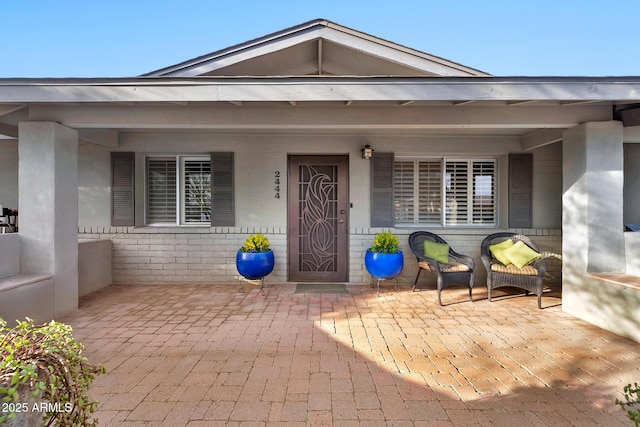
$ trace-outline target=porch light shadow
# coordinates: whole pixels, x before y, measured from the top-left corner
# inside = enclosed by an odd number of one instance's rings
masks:
[[[198,423],[287,422],[328,425],[352,422],[412,423],[501,424],[507,416],[512,423],[626,425],[626,417],[613,401],[622,394],[622,386],[638,375],[640,345],[563,314],[559,309],[536,310],[534,299],[515,298],[505,305],[486,301],[438,307],[434,292],[398,292],[379,298],[366,286],[357,286],[347,295],[294,295],[294,285],[275,285],[264,298],[256,298],[257,290],[239,294],[235,285],[180,285],[154,286],[114,285],[82,299],[80,309],[62,320],[74,327],[75,336],[86,345],[85,355],[97,363],[106,363],[108,373],[97,379],[89,392],[101,402],[97,414],[101,425],[108,426],[128,422],[178,424]]]

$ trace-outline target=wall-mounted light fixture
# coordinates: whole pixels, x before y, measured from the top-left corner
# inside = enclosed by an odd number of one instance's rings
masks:
[[[369,144],[367,144],[361,149],[362,155],[362,159],[369,160],[371,159],[373,154],[374,150]]]

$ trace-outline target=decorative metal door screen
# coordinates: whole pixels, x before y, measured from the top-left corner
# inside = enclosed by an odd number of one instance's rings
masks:
[[[348,276],[347,267],[348,263],[347,244],[347,158],[343,156],[291,156],[289,163],[289,272],[290,280],[311,281],[346,281]]]

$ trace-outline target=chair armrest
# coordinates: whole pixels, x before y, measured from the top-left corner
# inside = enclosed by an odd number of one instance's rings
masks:
[[[489,256],[485,254],[481,254],[481,259],[485,267],[488,272],[491,271],[491,260]]]
[[[538,271],[538,275],[539,277],[543,277],[546,272],[547,268],[547,264],[545,260],[543,259],[537,259],[539,260],[535,260],[532,264],[536,269]]]
[[[451,250],[449,254],[450,258],[452,258],[456,261],[463,264],[467,265],[473,271],[475,268],[475,261],[472,257],[462,254],[456,252],[452,250]]]

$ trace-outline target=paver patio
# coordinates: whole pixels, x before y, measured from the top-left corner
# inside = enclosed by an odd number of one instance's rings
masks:
[[[445,308],[437,306],[435,289],[412,293],[405,285],[397,292],[383,285],[380,297],[367,285],[350,286],[348,295],[294,294],[295,284],[267,284],[265,297],[254,287],[241,294],[237,285],[183,285],[113,286],[83,298],[78,311],[59,320],[73,325],[75,337],[86,345],[85,355],[93,362],[105,364],[108,372],[95,380],[90,393],[101,402],[97,414],[101,426],[438,426],[612,426],[632,424],[614,401],[627,383],[640,382],[640,344],[615,335],[561,312],[559,293],[545,292],[542,311],[537,309],[535,296],[508,296],[487,302],[485,287],[474,290],[475,302],[471,303],[464,288],[444,291]]]

